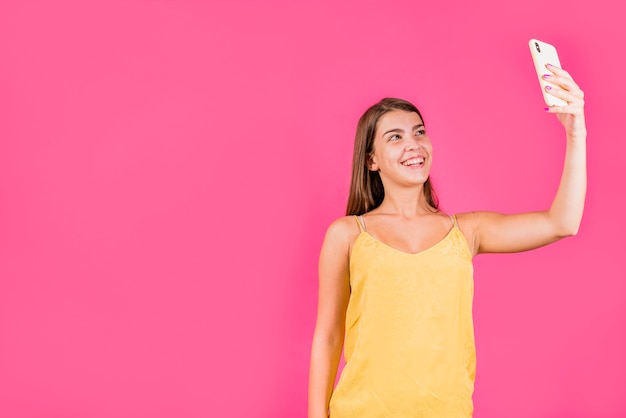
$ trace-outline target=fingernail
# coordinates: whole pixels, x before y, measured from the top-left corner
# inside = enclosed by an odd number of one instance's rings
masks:
[[[553,65],[549,63],[546,65],[552,67]]]
[[[553,88],[550,86],[546,86],[546,90],[550,90]]]
[[[546,106],[544,109],[545,112],[548,112],[549,110],[548,106],[547,108]]]
[[[541,77],[545,78],[549,78],[551,76],[549,74],[545,74]]]

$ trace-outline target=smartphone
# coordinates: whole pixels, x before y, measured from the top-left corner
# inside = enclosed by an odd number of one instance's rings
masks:
[[[568,104],[564,100],[557,98],[547,93],[545,87],[551,84],[544,80],[542,76],[545,74],[552,74],[546,69],[546,64],[551,64],[561,69],[561,66],[556,49],[553,45],[532,38],[529,42],[530,51],[541,88],[545,103],[549,106],[565,106]]]

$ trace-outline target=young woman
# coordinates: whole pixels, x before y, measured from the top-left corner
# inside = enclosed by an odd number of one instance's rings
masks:
[[[475,351],[472,318],[473,278],[472,258],[478,253],[527,251],[577,233],[582,216],[586,189],[586,134],[583,93],[566,71],[549,65],[544,78],[552,84],[549,94],[565,100],[566,106],[546,108],[547,112],[554,113],[565,128],[567,147],[561,182],[550,209],[544,211],[509,215],[487,212],[473,212],[450,216],[439,211],[437,199],[429,179],[432,162],[432,146],[420,113],[411,103],[398,99],[385,99],[369,108],[358,122],[353,161],[352,178],[347,215],[330,224],[321,251],[319,265],[319,301],[317,321],[312,346],[309,387],[309,418],[425,417],[440,418],[472,417],[475,368]],[[332,390],[343,348],[346,364],[337,387]]]

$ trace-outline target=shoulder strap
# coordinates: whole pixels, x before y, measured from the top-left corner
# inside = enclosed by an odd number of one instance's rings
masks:
[[[458,224],[456,214],[450,216],[453,223],[453,227],[454,227],[458,228]]]
[[[358,224],[361,231],[361,232],[365,232],[365,226],[364,221],[362,215],[354,215],[355,218]]]

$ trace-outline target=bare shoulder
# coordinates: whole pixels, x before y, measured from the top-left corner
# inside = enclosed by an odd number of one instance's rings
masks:
[[[361,231],[356,220],[353,216],[346,216],[333,221],[328,227],[320,253],[319,265],[320,283],[333,283],[339,286],[342,292],[349,288],[348,284],[349,280],[349,260],[352,246]]]
[[[475,211],[471,212],[461,213],[456,215],[459,222],[459,228],[461,223],[463,223],[466,229],[476,230],[478,228],[486,224],[497,222],[503,218],[511,215],[506,215],[501,213],[489,211]]]
[[[477,255],[479,245],[476,231],[481,219],[486,215],[488,215],[488,212],[476,211],[472,212],[468,212],[456,214],[457,222],[458,227],[465,237],[473,256]]]
[[[325,244],[338,248],[342,247],[348,250],[351,248],[352,244],[356,239],[360,233],[360,229],[354,216],[344,216],[333,221],[329,226],[326,233]]]
[[[466,227],[474,226],[482,214],[484,212],[474,211],[472,212],[468,212],[460,213],[455,215],[458,221],[460,227],[462,222]]]

